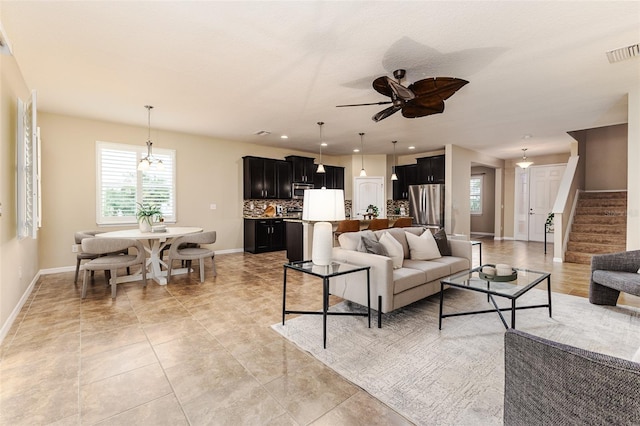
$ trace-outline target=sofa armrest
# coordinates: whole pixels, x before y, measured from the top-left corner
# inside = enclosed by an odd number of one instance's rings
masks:
[[[640,267],[640,250],[633,251],[628,251],[616,253],[593,255],[591,262],[591,271],[598,270],[616,271],[633,272],[637,272]]]
[[[382,296],[383,305],[382,312],[388,312],[392,310],[393,302],[393,264],[391,258],[378,255],[339,248],[335,247],[333,250],[333,259],[339,261],[361,266],[370,266],[370,301],[372,309],[377,309],[377,302],[378,296]],[[358,273],[336,277],[331,280],[331,293],[337,296],[357,303],[366,306],[367,302],[366,297],[366,275]]]
[[[470,240],[454,240],[450,239],[448,242],[451,249],[452,255],[456,257],[465,258],[469,261],[469,265],[472,265],[472,246]]]

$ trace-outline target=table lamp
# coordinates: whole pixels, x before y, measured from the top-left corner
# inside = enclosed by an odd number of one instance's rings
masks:
[[[345,219],[344,196],[343,190],[327,189],[308,189],[304,191],[302,220],[316,222],[314,225],[312,249],[312,260],[315,265],[330,265],[332,260],[333,236],[332,224],[328,221],[337,221]]]

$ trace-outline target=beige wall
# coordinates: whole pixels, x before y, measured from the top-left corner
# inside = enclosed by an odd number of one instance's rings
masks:
[[[627,190],[627,124],[590,129],[586,133],[586,152],[584,153],[586,172],[584,190]]]
[[[143,145],[147,134],[146,128],[40,112],[40,121],[42,140],[43,224],[39,249],[41,269],[67,267],[75,264],[75,256],[71,251],[74,231],[85,229],[96,229],[95,208],[96,186],[95,153],[96,141]],[[160,131],[152,131],[154,147],[176,149],[177,185],[177,226],[200,226],[208,230],[217,230],[216,251],[242,249],[243,245],[242,196],[242,157],[248,155],[277,158],[292,154],[314,157],[313,154],[286,150],[239,142],[231,142],[188,134]],[[342,165],[345,159],[323,156],[325,164]],[[216,211],[209,208],[211,203],[218,205]],[[114,227],[102,227],[107,230],[119,229]]]
[[[37,245],[38,241],[28,238],[17,240],[16,171],[16,140],[17,118],[17,101],[18,97],[26,101],[30,97],[30,92],[17,65],[15,60],[12,56],[0,55],[0,201],[2,208],[0,221],[0,342],[6,333],[10,321],[17,314],[16,310],[20,306],[21,300],[37,276],[39,268]]]

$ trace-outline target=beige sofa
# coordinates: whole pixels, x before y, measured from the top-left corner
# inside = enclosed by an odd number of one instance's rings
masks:
[[[421,227],[393,228],[377,231],[365,231],[345,233],[339,236],[340,247],[334,247],[332,257],[336,260],[370,267],[371,307],[378,310],[378,327],[381,327],[381,313],[387,313],[439,292],[441,279],[458,272],[470,269],[472,254],[471,243],[467,240],[448,240],[447,244],[451,250],[451,255],[429,260],[410,260],[410,250],[404,231],[419,235],[426,231]],[[387,231],[402,245],[404,256],[401,268],[394,269],[392,259],[385,256],[357,251],[357,246],[362,236],[374,236],[378,239]],[[366,274],[349,274],[333,278],[330,283],[330,293],[363,306],[367,305]]]

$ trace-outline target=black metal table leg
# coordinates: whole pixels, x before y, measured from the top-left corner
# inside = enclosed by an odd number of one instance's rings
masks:
[[[282,314],[282,323],[284,326],[285,322],[286,300],[286,288],[287,268],[283,266],[284,271],[283,286],[283,293]]]
[[[511,304],[511,328],[514,329],[515,329],[516,314],[516,299],[512,299]]]
[[[367,296],[368,306],[367,304],[368,312],[368,328],[371,328],[371,313],[370,292],[370,270],[368,269],[366,270],[367,276]]]
[[[440,301],[439,306],[439,330],[441,330],[442,321],[443,305],[444,289],[444,285],[441,281]]]
[[[549,313],[549,317],[552,317],[552,309],[551,294],[551,290],[550,275],[548,278],[547,276],[548,295]]]
[[[329,278],[323,278],[323,346],[326,350],[326,338],[327,320],[328,302],[329,282]]]

